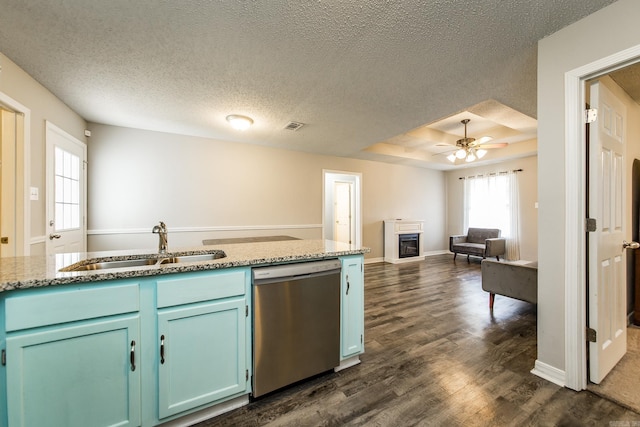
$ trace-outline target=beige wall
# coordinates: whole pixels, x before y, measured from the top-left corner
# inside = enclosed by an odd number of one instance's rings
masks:
[[[537,253],[538,245],[537,236],[538,232],[537,219],[537,209],[535,205],[537,201],[537,155],[508,161],[500,163],[446,172],[447,206],[447,235],[464,234],[463,224],[464,204],[464,181],[460,177],[518,169],[523,169],[518,176],[520,195],[520,220],[521,232],[520,256],[522,260],[536,261],[538,257]]]
[[[637,29],[638,0],[620,0],[615,3],[540,41],[538,52],[538,154],[539,176],[538,180],[539,210],[538,341],[538,362],[564,373],[565,367],[565,295],[567,274],[573,274],[575,267],[564,263],[567,244],[565,240],[565,206],[568,201],[565,195],[567,172],[565,168],[565,73],[640,44],[640,33]]]
[[[445,195],[444,172],[368,161],[318,155],[223,141],[95,124],[90,124],[88,184],[89,250],[102,250],[126,248],[154,248],[158,238],[150,233],[151,227],[160,220],[165,221],[170,231],[170,243],[173,247],[199,245],[206,238],[284,234],[304,238],[321,238],[323,169],[362,173],[363,245],[371,248],[368,259],[383,258],[383,237],[382,220],[389,218],[413,218],[426,220],[425,251],[445,250]]]
[[[44,253],[44,235],[47,234],[46,225],[45,192],[45,121],[51,122],[80,140],[85,142],[84,131],[86,125],[85,121],[57,98],[47,89],[26,73],[8,58],[0,53],[0,91],[30,110],[31,114],[29,149],[30,158],[29,167],[28,185],[39,189],[39,200],[30,202],[31,218],[30,232],[31,238],[31,254]]]

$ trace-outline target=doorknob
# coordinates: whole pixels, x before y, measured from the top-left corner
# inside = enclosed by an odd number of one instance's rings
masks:
[[[50,240],[57,239],[61,238],[61,235],[59,234],[50,234],[49,237]]]
[[[636,242],[631,242],[623,241],[623,249],[636,249],[640,248],[640,243]]]

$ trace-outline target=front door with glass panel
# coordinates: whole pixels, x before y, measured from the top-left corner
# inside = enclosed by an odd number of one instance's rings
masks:
[[[86,251],[86,223],[85,219],[86,205],[86,193],[85,189],[86,175],[86,145],[51,123],[47,122],[46,136],[47,154],[47,231],[46,238],[47,254]]]

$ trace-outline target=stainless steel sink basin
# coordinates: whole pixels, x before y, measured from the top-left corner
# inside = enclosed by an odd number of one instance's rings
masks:
[[[61,271],[84,271],[99,270],[117,268],[122,268],[154,265],[159,261],[156,259],[133,259],[131,260],[109,261],[80,265],[73,264],[60,270]]]
[[[175,256],[167,258],[162,259],[160,263],[163,264],[181,263],[188,262],[195,262],[210,261],[218,259],[225,258],[227,254],[223,251],[218,251],[218,252],[206,254]]]
[[[147,258],[132,259],[126,260],[113,260],[84,264],[81,262],[73,264],[61,269],[62,272],[85,271],[100,270],[118,268],[128,268],[144,266],[163,265],[192,262],[210,261],[227,257],[224,251],[219,250],[211,253],[188,255],[169,256],[164,258],[160,258],[156,255],[151,255]]]

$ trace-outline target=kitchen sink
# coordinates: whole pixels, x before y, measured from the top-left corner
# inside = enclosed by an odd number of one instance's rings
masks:
[[[190,262],[195,262],[210,261],[226,257],[226,253],[223,251],[218,251],[218,252],[206,254],[175,256],[161,259],[159,263],[164,265],[165,264],[179,263]]]
[[[62,269],[59,271],[84,271],[99,270],[117,268],[137,267],[154,265],[158,263],[158,259],[130,259],[132,260],[109,261],[99,262],[87,264],[73,264]]]
[[[121,268],[128,268],[145,266],[164,265],[193,262],[212,261],[217,259],[226,258],[226,253],[220,250],[211,253],[188,255],[176,255],[163,258],[155,254],[147,258],[143,258],[123,260],[113,260],[90,263],[79,262],[60,269],[61,272],[88,271]]]

